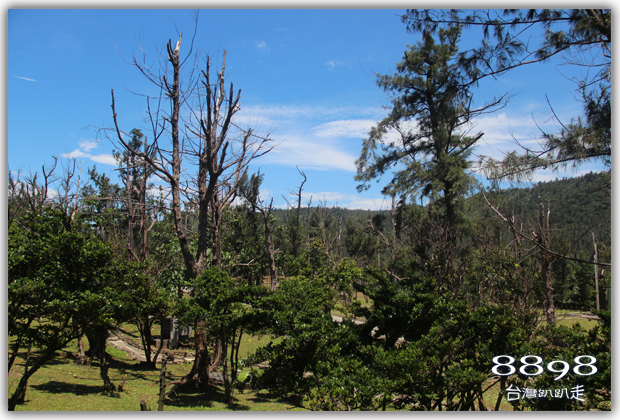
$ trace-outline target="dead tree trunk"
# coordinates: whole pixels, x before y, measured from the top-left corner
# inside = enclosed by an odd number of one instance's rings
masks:
[[[290,233],[291,241],[291,246],[293,253],[293,255],[296,259],[299,255],[299,244],[300,222],[301,203],[303,187],[307,180],[305,173],[301,171],[297,168],[300,174],[303,178],[303,180],[299,187],[297,192],[293,193],[297,200],[295,218],[294,224],[292,228]]]
[[[232,83],[227,91],[225,85],[226,50],[223,52],[221,68],[213,82],[211,72],[211,60],[207,57],[206,70],[200,71],[196,68],[184,71],[184,65],[190,62],[192,45],[186,58],[180,59],[182,34],[179,39],[174,48],[171,40],[166,44],[167,66],[161,68],[161,73],[153,72],[146,61],[140,62],[134,57],[133,64],[148,80],[156,85],[162,92],[157,109],[151,109],[150,99],[147,99],[147,115],[153,128],[149,149],[153,151],[153,155],[133,149],[126,139],[127,135],[120,129],[112,90],[112,107],[114,126],[118,143],[148,162],[148,167],[169,185],[174,226],[182,256],[191,278],[197,278],[208,264],[210,239],[213,231],[210,227],[210,217],[215,194],[227,187],[230,198],[237,187],[235,182],[243,175],[249,162],[271,150],[268,137],[257,137],[251,129],[243,129],[234,124],[233,117],[240,109],[240,91],[235,95]],[[200,385],[208,385],[209,354],[205,320],[196,319],[196,360],[194,367],[182,382],[195,381]],[[197,238],[192,238],[182,219],[187,208],[183,200],[194,205],[198,214]],[[167,135],[171,144],[167,146],[161,145]],[[196,248],[189,246],[195,240]],[[181,74],[187,75],[182,82]],[[221,197],[220,203],[227,200]]]
[[[259,210],[262,212],[265,229],[265,245],[266,253],[269,265],[269,269],[271,284],[271,289],[274,290],[277,288],[277,274],[275,260],[275,253],[273,241],[272,226],[271,227],[270,217],[272,209],[273,199],[272,199],[267,209],[263,208]]]
[[[600,311],[600,299],[599,286],[598,255],[598,249],[594,232],[592,232],[592,236],[594,245],[594,263],[595,277],[596,299],[596,303],[597,311]]]
[[[166,388],[165,376],[166,372],[166,366],[167,362],[164,358],[160,372],[159,381],[159,392],[158,407],[158,411],[164,411],[164,405],[166,394],[165,392]]]
[[[147,259],[148,255],[147,238],[148,229],[147,228],[146,202],[146,198],[148,167],[148,163],[145,158],[143,161],[143,170],[141,186],[140,193],[140,204],[141,208],[140,215],[140,227],[142,234],[142,251],[141,255],[143,263]],[[148,146],[146,137],[145,136],[144,147],[144,154],[148,156]],[[150,336],[150,330],[149,333]]]
[[[547,251],[550,247],[550,228],[549,224],[550,210],[548,202],[546,212],[542,200],[539,195],[539,209],[538,232],[535,232],[535,237],[541,249],[540,253],[541,257],[541,274],[543,282],[544,308],[548,325],[555,325],[554,289],[552,283],[551,262],[551,254]]]

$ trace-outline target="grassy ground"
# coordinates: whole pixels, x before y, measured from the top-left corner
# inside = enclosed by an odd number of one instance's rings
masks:
[[[153,411],[157,410],[159,386],[159,371],[145,369],[132,360],[123,352],[108,346],[108,352],[113,358],[109,372],[110,378],[115,385],[119,384],[125,375],[127,379],[122,393],[106,393],[103,388],[98,365],[86,366],[76,365],[72,359],[59,357],[33,375],[29,382],[25,404],[16,406],[18,411],[140,411],[140,401],[144,400]],[[264,391],[258,392],[251,390],[236,392],[233,404],[223,403],[223,387],[212,387],[209,396],[199,390],[185,392],[171,399],[166,399],[165,411],[305,411],[303,404],[299,401],[281,399]],[[166,377],[168,381],[178,380],[188,372],[192,365],[168,365]],[[9,394],[11,394],[23,370],[23,361],[20,360],[9,375]],[[485,393],[485,403],[488,409],[494,409],[500,385],[496,384]],[[511,406],[503,399],[501,410],[511,410]],[[489,382],[485,388],[494,382]]]
[[[579,316],[585,313],[581,311],[569,310],[556,310],[556,324],[571,327],[576,324],[580,324],[584,329],[588,331],[598,324],[598,321],[591,319],[586,319],[585,318],[579,319],[574,316]]]
[[[588,331],[598,324],[598,321],[594,320],[582,319],[567,318],[569,319],[556,319],[557,325],[561,325],[571,327],[576,324],[580,324],[584,329]]]
[[[126,382],[122,393],[105,393],[99,367],[96,362],[91,366],[76,365],[70,357],[64,358],[60,355],[50,363],[37,371],[29,380],[25,404],[16,406],[18,411],[140,411],[140,400],[145,401],[152,410],[157,410],[157,405],[159,390],[159,370],[146,369],[123,352],[108,346],[107,351],[112,357],[109,372],[110,379],[117,386],[126,375]],[[234,404],[223,403],[223,387],[212,387],[209,396],[200,390],[186,392],[176,397],[166,400],[165,410],[194,411],[212,410],[225,411],[275,411],[304,410],[304,406],[294,401],[285,401],[267,393],[250,390],[236,393]],[[23,359],[19,357],[8,376],[8,391],[11,396],[23,371]],[[183,377],[191,368],[191,364],[168,364],[166,377],[169,382]],[[247,354],[255,348],[268,342],[268,337],[244,338],[243,354]],[[65,350],[69,352],[77,352],[77,344],[73,343]]]
[[[91,366],[76,365],[68,354],[77,352],[77,343],[73,342],[58,357],[35,373],[29,381],[25,404],[16,406],[18,411],[140,411],[140,401],[144,400],[152,410],[156,410],[159,390],[159,370],[150,370],[145,368],[125,353],[112,347],[106,349],[113,359],[110,364],[109,377],[117,386],[125,376],[126,382],[122,393],[105,393],[100,375],[99,365],[95,363]],[[263,391],[249,390],[235,393],[234,404],[223,403],[223,387],[212,387],[209,396],[200,390],[189,391],[167,400],[165,410],[192,411],[212,410],[223,411],[278,411],[305,410],[303,402],[282,400]],[[242,339],[239,356],[243,359],[272,340],[271,336],[251,336],[245,335]],[[585,329],[590,329],[598,322],[594,320],[567,318],[565,312],[574,313],[574,311],[557,311],[558,324],[569,326],[579,322]],[[191,364],[168,364],[166,375],[168,382],[180,379],[191,370]],[[23,371],[23,354],[21,354],[8,376],[8,391],[11,396]],[[485,403],[488,409],[494,409],[499,391],[499,385],[490,380],[483,388],[492,385],[485,394]],[[134,325],[123,325],[123,332],[135,341],[140,342],[140,336]],[[512,407],[504,398],[499,409],[511,411]],[[153,335],[159,334],[159,326],[154,326]],[[188,341],[188,352],[191,345]]]

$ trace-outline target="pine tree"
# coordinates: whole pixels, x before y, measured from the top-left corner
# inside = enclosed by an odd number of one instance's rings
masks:
[[[458,45],[461,31],[459,25],[438,30],[438,44],[430,32],[423,32],[422,41],[407,50],[395,74],[378,76],[378,85],[393,97],[390,115],[375,126],[364,141],[361,156],[356,162],[357,170],[356,180],[362,183],[357,187],[360,191],[368,188],[370,181],[383,175],[388,169],[396,167],[393,179],[383,190],[383,194],[413,197],[419,194],[439,203],[451,225],[456,222],[458,202],[471,185],[471,176],[468,172],[470,165],[469,159],[473,147],[483,134],[468,135],[470,119],[501,105],[504,98],[495,98],[489,103],[480,107],[475,107],[469,88],[471,79],[460,68],[457,61]]]

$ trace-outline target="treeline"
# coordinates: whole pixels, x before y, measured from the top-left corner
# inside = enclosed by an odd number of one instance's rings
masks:
[[[540,324],[545,295],[541,274],[540,248],[520,242],[490,208],[498,203],[528,203],[518,220],[536,230],[536,204],[540,185],[532,188],[488,193],[489,205],[478,194],[465,200],[463,217],[455,229],[445,222],[440,207],[393,202],[393,208],[383,211],[359,211],[321,205],[280,210],[259,208],[260,175],[247,176],[241,184],[242,202],[224,208],[218,229],[222,240],[219,266],[211,246],[205,273],[193,279],[184,263],[174,231],[174,224],[161,196],[146,194],[143,206],[140,197],[92,168],[87,171],[89,179],[80,181],[72,171],[56,178],[56,185],[72,185],[77,192],[41,200],[39,177],[9,177],[9,330],[13,340],[10,367],[22,346],[40,348],[39,366],[49,360],[71,340],[86,338],[89,344],[81,359],[99,360],[105,387],[116,390],[106,373],[105,339],[107,331],[126,321],[137,324],[151,367],[161,349],[151,349],[151,327],[172,314],[191,326],[206,319],[206,368],[195,363],[188,377],[197,369],[236,371],[241,361],[234,355],[243,334],[272,334],[283,338],[282,343],[261,349],[245,363],[270,362],[270,367],[248,375],[245,381],[284,396],[304,396],[314,409],[347,409],[422,408],[471,409],[474,401],[486,410],[482,386],[488,382],[488,363],[496,354],[546,354],[546,340],[585,340],[562,356],[571,361],[575,352],[596,356],[603,370],[606,341],[585,339],[608,330],[569,330]],[[586,310],[596,308],[593,265],[554,256],[552,266],[555,304]],[[580,183],[605,186],[606,173],[542,184],[552,198],[569,188],[582,201]],[[198,214],[187,208],[182,220],[193,243],[197,240]],[[36,371],[37,364],[26,369],[24,388],[13,396],[12,406],[23,400],[27,378]],[[605,393],[591,396],[587,407],[605,407]],[[531,407],[578,408],[583,406],[563,401]],[[566,215],[579,213],[548,198],[551,207]],[[568,242],[557,225],[552,246]],[[225,395],[232,400],[237,379],[233,373]],[[336,307],[346,320],[335,324],[330,315]],[[609,276],[601,271],[600,286],[603,297]],[[574,245],[575,255],[591,257],[587,249]],[[401,373],[426,372],[422,382]],[[601,387],[607,376],[597,376],[591,386]],[[472,372],[456,370],[462,363],[471,364]],[[499,408],[506,385],[501,379],[502,390],[496,403]],[[352,318],[366,320],[361,326],[352,322]],[[593,311],[606,320],[609,313]],[[609,200],[609,189],[600,192]],[[403,338],[407,346],[395,346]]]
[[[596,305],[594,270],[590,265],[563,259],[562,256],[593,262],[595,241],[597,246],[599,260],[608,262],[611,258],[611,187],[610,172],[588,173],[578,177],[538,183],[530,187],[487,191],[486,195],[492,203],[508,214],[515,215],[524,228],[532,228],[537,223],[540,203],[549,204],[550,226],[554,248],[559,255],[554,258],[553,277],[556,291],[555,302],[562,307],[586,310]],[[328,254],[354,259],[360,266],[367,265],[376,268],[387,267],[395,249],[404,251],[406,239],[402,235],[406,229],[402,230],[402,217],[408,212],[416,211],[423,212],[424,208],[414,204],[399,206],[395,202],[392,210],[364,210],[348,209],[335,206],[307,206],[300,209],[300,232],[307,250],[315,239],[319,241]],[[489,246],[508,248],[514,237],[509,228],[485,202],[481,192],[464,200],[463,206],[476,231],[489,230]],[[287,250],[287,239],[284,235],[287,221],[297,214],[297,209],[273,209],[274,221],[280,234],[275,237],[278,250]],[[600,280],[600,287],[606,295],[610,286],[611,271],[606,269]],[[296,274],[282,265],[282,275]],[[604,296],[602,308],[609,308]],[[283,261],[284,254],[277,261]]]

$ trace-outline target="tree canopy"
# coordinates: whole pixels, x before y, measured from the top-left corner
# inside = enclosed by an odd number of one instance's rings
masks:
[[[457,60],[459,42],[461,31],[460,27],[455,26],[445,29],[438,29],[437,40],[428,32],[424,32],[422,40],[407,50],[395,74],[378,76],[377,84],[393,97],[390,114],[370,131],[368,138],[364,139],[362,152],[358,160],[356,180],[361,182],[358,189],[368,188],[370,182],[393,168],[395,172],[393,178],[383,190],[386,195],[414,196],[419,194],[441,202],[448,220],[455,222],[457,203],[472,185],[469,170],[472,148],[484,133],[469,134],[472,119],[501,105],[503,98],[495,98],[489,103],[476,108],[469,88],[471,80],[468,74],[462,71]]]
[[[555,56],[565,57],[567,64],[586,69],[584,78],[574,80],[584,108],[584,117],[577,116],[570,122],[557,121],[563,126],[559,133],[542,132],[539,150],[519,145],[519,149],[506,155],[502,161],[484,157],[480,160],[487,176],[498,179],[517,180],[528,179],[535,170],[550,168],[555,169],[577,166],[587,161],[599,160],[609,167],[611,163],[611,9],[513,9],[467,10],[411,9],[401,18],[410,32],[426,34],[454,27],[482,31],[482,40],[478,46],[458,53],[458,61],[460,68],[469,74],[472,85],[487,77],[497,77],[521,66],[547,62]]]

